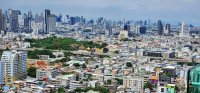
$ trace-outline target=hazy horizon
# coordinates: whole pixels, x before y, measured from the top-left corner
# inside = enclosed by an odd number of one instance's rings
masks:
[[[196,25],[200,25],[200,9],[199,11],[200,5],[199,7],[200,0],[147,0],[117,0],[119,1],[113,0],[83,0],[85,1],[79,0],[56,0],[58,1],[52,0],[0,0],[0,6],[3,10],[8,9],[16,9],[21,10],[22,13],[32,10],[35,13],[39,13],[44,12],[45,9],[50,9],[53,13],[57,15],[59,14],[77,16],[83,16],[87,18],[93,18],[104,17],[108,19],[114,20],[118,19],[135,20],[147,20],[149,19],[154,20],[158,20],[160,19],[167,22],[176,22],[185,21],[192,24]]]

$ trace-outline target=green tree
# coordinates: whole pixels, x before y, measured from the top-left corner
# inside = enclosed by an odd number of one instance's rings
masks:
[[[71,52],[64,52],[64,56],[67,57],[69,57],[73,55]]]
[[[98,65],[97,64],[95,68],[98,68],[100,66]]]
[[[119,50],[113,52],[116,54],[119,54]]]
[[[73,91],[77,93],[77,92],[80,93],[84,91],[84,90],[80,88],[77,88]]]
[[[131,62],[127,62],[126,65],[128,67],[132,67],[132,63]]]
[[[57,91],[57,93],[65,93],[65,90],[63,86],[61,87],[59,87]]]
[[[57,92],[56,89],[52,89],[51,88],[50,93],[56,93]]]
[[[74,63],[73,66],[78,67],[80,67],[80,64],[78,63]]]
[[[144,89],[147,88],[148,88],[152,90],[153,86],[150,82],[148,82],[144,84]]]
[[[97,47],[98,48],[103,48],[108,45],[105,43],[99,44],[92,41],[77,41],[76,39],[70,38],[62,38],[52,37],[48,37],[50,38],[39,39],[35,40],[37,39],[26,39],[24,40],[31,43],[31,47],[41,48],[50,49],[68,50],[69,51],[78,50],[81,45],[84,45],[82,46],[86,48],[88,47],[93,48]]]
[[[109,86],[112,82],[113,81],[109,79],[108,81],[107,79],[107,84],[109,84]]]
[[[84,65],[83,63],[82,68],[86,68],[87,67],[85,63]]]
[[[50,58],[55,58],[55,54],[54,56],[50,50],[37,50],[37,49],[33,51],[28,51],[28,58],[33,59],[39,59],[38,55],[49,55]]]
[[[116,79],[119,85],[123,85],[123,79],[115,78],[115,81]]]
[[[101,86],[99,87],[95,87],[94,91],[99,91],[101,93],[109,93],[109,90],[106,88]]]
[[[31,67],[29,69],[28,67],[27,74],[29,76],[35,78],[36,76],[36,72],[37,68]]]

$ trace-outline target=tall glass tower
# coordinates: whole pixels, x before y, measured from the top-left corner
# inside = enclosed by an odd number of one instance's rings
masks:
[[[163,25],[161,21],[162,20],[158,20],[157,27],[158,25],[158,34],[161,35],[163,34]]]
[[[45,25],[44,34],[48,34],[48,28],[47,30],[48,26],[47,28],[48,22],[48,17],[50,14],[50,10],[46,9],[45,12]]]

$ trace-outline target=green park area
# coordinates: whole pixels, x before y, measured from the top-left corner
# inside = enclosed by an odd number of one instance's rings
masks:
[[[80,49],[81,47],[88,48],[88,47],[91,48],[103,48],[107,46],[107,44],[105,43],[96,43],[92,41],[77,41],[76,39],[68,38],[64,38],[48,37],[50,38],[40,39],[25,39],[26,42],[30,42],[31,43],[31,47],[40,48],[48,49],[57,50],[65,50],[72,51]]]

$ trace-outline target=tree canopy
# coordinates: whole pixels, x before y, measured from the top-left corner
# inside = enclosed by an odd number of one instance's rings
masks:
[[[84,46],[86,48],[96,48],[94,47],[99,48],[103,48],[107,46],[107,43],[103,43],[101,44],[95,43],[91,41],[77,41],[76,39],[70,38],[62,38],[52,37],[48,37],[50,38],[40,39],[25,39],[26,42],[30,42],[31,43],[31,47],[41,48],[48,49],[63,50],[68,50],[72,51],[74,50],[78,50],[80,46]]]
[[[132,67],[132,63],[131,62],[127,62],[126,65],[128,67]]]
[[[35,78],[36,76],[36,72],[37,68],[31,67],[29,69],[28,67],[27,74],[29,76]]]
[[[50,58],[55,58],[55,54],[54,56],[50,50],[37,50],[37,49],[33,51],[28,51],[28,58],[31,59],[39,59],[38,55],[49,55]]]

